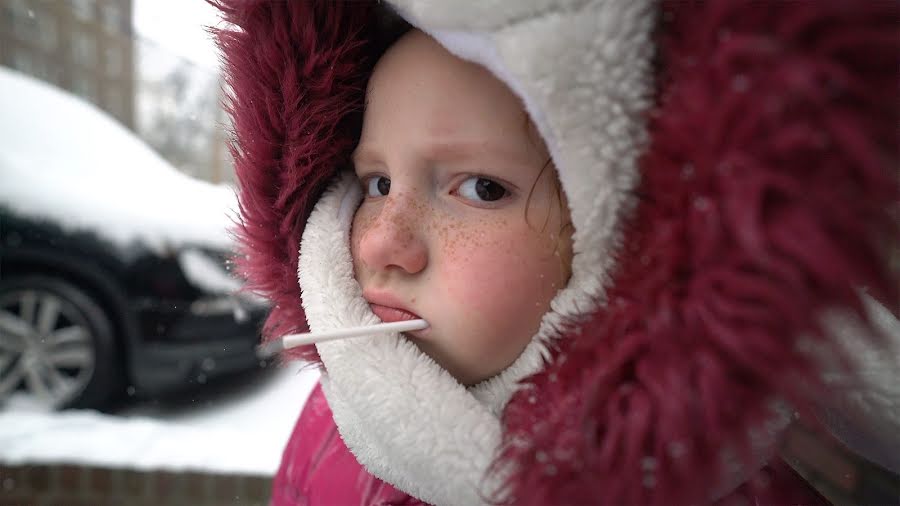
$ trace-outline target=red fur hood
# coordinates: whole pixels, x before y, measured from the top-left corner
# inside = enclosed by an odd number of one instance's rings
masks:
[[[572,282],[558,297],[526,354],[503,379],[469,390],[451,385],[439,371],[428,371],[423,385],[399,385],[391,398],[423,396],[431,382],[447,390],[453,425],[439,406],[415,408],[451,434],[428,451],[411,448],[405,438],[418,427],[392,428],[391,409],[378,399],[363,407],[355,377],[363,373],[394,388],[394,376],[374,366],[380,352],[395,369],[416,352],[398,340],[390,349],[365,348],[373,363],[356,362],[360,349],[337,346],[302,349],[296,356],[325,363],[324,387],[341,433],[356,456],[372,473],[423,500],[445,504],[481,501],[486,491],[519,504],[696,504],[735,494],[762,502],[793,500],[777,475],[766,483],[751,479],[774,455],[778,437],[793,413],[821,407],[824,363],[852,366],[854,362],[823,317],[837,310],[866,330],[868,318],[858,294],[861,288],[889,308],[898,308],[898,279],[887,261],[897,230],[897,160],[898,4],[886,2],[625,2],[540,0],[512,2],[502,11],[484,4],[396,0],[395,11],[460,56],[487,66],[520,96],[549,146],[576,226]],[[364,2],[217,0],[231,27],[217,31],[228,77],[242,220],[237,230],[243,246],[239,266],[253,288],[275,302],[264,331],[267,337],[370,319],[355,303],[352,271],[345,266],[347,213],[355,197],[339,176],[358,137],[366,78],[400,24],[383,7]]]

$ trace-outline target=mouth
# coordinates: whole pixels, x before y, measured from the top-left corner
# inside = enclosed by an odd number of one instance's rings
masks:
[[[403,309],[399,308],[370,303],[370,307],[375,315],[379,317],[383,322],[387,323],[419,319],[419,316]]]
[[[363,295],[375,315],[384,322],[389,323],[423,318],[404,306],[400,299],[388,293],[371,291],[367,290]],[[426,329],[404,333],[416,337],[421,337],[429,331],[430,327]]]

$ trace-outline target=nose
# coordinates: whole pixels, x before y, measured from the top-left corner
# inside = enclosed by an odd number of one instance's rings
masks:
[[[422,211],[412,200],[401,195],[391,195],[384,204],[363,233],[358,246],[360,259],[371,270],[384,270],[399,269],[409,274],[415,274],[425,269],[428,261],[427,241],[423,234]]]

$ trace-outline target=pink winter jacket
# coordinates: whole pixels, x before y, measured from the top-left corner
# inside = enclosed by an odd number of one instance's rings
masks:
[[[374,476],[361,466],[342,440],[340,436],[321,386],[317,384],[310,395],[300,415],[283,453],[281,464],[273,482],[271,506],[335,506],[339,505],[380,506],[415,506],[428,504],[397,489]],[[758,480],[766,480],[784,493],[779,504],[786,498],[792,498],[784,504],[824,504],[823,499],[797,478],[796,474],[780,461],[775,461],[760,471]],[[732,497],[722,499],[721,504],[728,504]],[[745,485],[738,490],[739,494],[749,487]]]
[[[342,441],[320,385],[315,386],[299,418],[283,454],[282,462],[273,484],[271,504],[275,506],[318,506],[351,505],[380,506],[395,505],[412,506],[425,504],[371,475],[358,462]]]

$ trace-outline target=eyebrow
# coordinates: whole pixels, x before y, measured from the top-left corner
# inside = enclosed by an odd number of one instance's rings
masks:
[[[483,153],[519,163],[527,163],[523,154],[515,152],[506,146],[496,145],[489,145],[476,141],[437,141],[431,143],[423,150],[424,158],[430,160],[456,160],[471,157]],[[383,158],[375,143],[361,143],[351,155],[351,159],[355,164],[364,162],[373,163],[381,162]]]
[[[370,145],[365,144],[361,144],[351,153],[351,160],[354,164],[358,164],[362,162],[374,162],[380,160],[381,158],[379,151]]]

